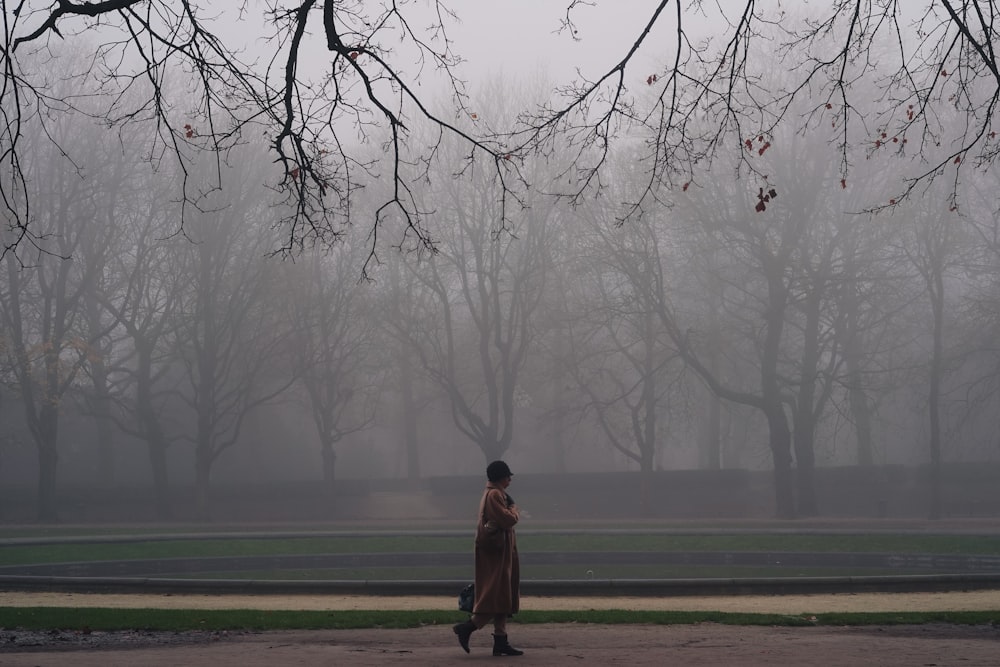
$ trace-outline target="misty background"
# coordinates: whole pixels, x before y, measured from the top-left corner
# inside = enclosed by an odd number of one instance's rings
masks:
[[[932,517],[942,515],[941,471],[949,465],[973,471],[998,462],[1000,262],[996,169],[983,168],[933,181],[898,203],[885,195],[925,158],[907,144],[929,141],[868,124],[864,108],[846,119],[813,100],[792,101],[788,115],[812,118],[807,131],[786,125],[726,147],[653,196],[647,144],[657,137],[620,125],[597,175],[577,171],[575,151],[502,156],[517,164],[518,178],[506,183],[468,161],[468,145],[415,119],[401,163],[387,155],[385,127],[356,140],[373,177],[353,185],[346,225],[321,231],[330,242],[287,245],[288,204],[273,183],[295,183],[306,174],[275,161],[266,129],[215,152],[184,149],[181,164],[165,158],[157,118],[140,114],[110,128],[105,104],[140,107],[149,93],[138,83],[102,78],[98,97],[78,43],[65,42],[33,55],[36,76],[50,82],[51,100],[74,100],[58,117],[38,105],[21,126],[22,164],[34,237],[1,260],[0,311],[3,345],[0,372],[0,485],[6,494],[32,494],[40,520],[52,521],[86,489],[148,490],[152,515],[168,519],[178,490],[208,518],[215,486],[315,483],[332,491],[348,481],[480,477],[487,462],[503,457],[518,475],[638,473],[642,505],[657,503],[654,486],[672,478],[641,476],[670,471],[754,471],[768,474],[768,512],[790,518],[824,513],[816,481],[824,470],[922,468],[918,488]],[[513,60],[479,57],[467,108],[453,122],[468,132],[509,132],[524,109],[547,104],[569,67],[604,71],[614,58],[575,63],[578,42],[562,36],[568,54],[545,64],[530,50]],[[409,193],[421,220],[378,217],[394,186],[394,168],[421,185]],[[172,110],[191,143],[211,131],[194,98]],[[652,74],[629,82],[636,111],[656,108]],[[191,73],[179,69],[160,84],[184,100]],[[782,67],[761,72],[761,88],[789,85]],[[622,35],[642,28],[643,16],[619,12]],[[845,149],[843,122],[868,141]],[[503,35],[495,17],[468,15],[465,27],[486,23]],[[465,37],[471,60],[491,42]],[[2,242],[14,248],[20,228],[8,225]],[[434,146],[436,162],[424,161],[416,147]],[[724,486],[733,476],[697,477]],[[749,160],[754,178],[736,178]]]

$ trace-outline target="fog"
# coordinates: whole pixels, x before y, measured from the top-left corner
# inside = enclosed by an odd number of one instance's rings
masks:
[[[346,97],[323,107],[324,91],[300,100],[302,128],[326,114],[309,143],[283,144],[279,127],[249,102],[233,103],[232,119],[205,112],[228,98],[200,97],[189,67],[165,63],[157,85],[76,66],[105,34],[99,31],[24,54],[18,64],[51,100],[3,101],[19,107],[16,161],[3,161],[6,224],[0,298],[3,334],[0,424],[0,521],[23,520],[26,497],[39,521],[99,516],[80,509],[93,490],[138,494],[149,518],[212,517],[218,490],[313,488],[335,518],[364,518],[365,489],[404,489],[424,499],[450,480],[480,479],[488,461],[504,458],[551,517],[562,512],[544,490],[576,479],[618,490],[619,514],[705,515],[705,497],[725,498],[713,512],[790,517],[855,512],[885,514],[889,487],[897,490],[892,513],[933,516],[998,508],[981,471],[997,469],[998,358],[998,171],[985,159],[961,172],[966,146],[940,139],[963,134],[964,117],[942,117],[937,142],[886,125],[876,76],[852,84],[868,92],[837,114],[828,95],[783,98],[781,119],[694,112],[682,120],[686,136],[671,148],[671,129],[657,124],[669,96],[655,85],[673,67],[676,34],[661,20],[623,71],[625,86],[600,92],[575,121],[542,132],[530,123],[618,65],[651,18],[649,6],[528,1],[457,10],[450,47],[467,61],[417,75],[430,115],[420,116],[406,97],[384,118]],[[793,72],[763,63],[753,68],[753,86],[762,90],[794,89]],[[687,23],[692,42],[713,33],[719,17],[699,14]],[[414,8],[417,35],[434,27],[434,3]],[[323,63],[300,62],[300,81],[323,79]],[[170,93],[170,105],[153,111],[150,91]],[[404,84],[375,79],[374,88],[398,91]],[[386,59],[421,49],[403,42]],[[246,49],[269,43],[242,35]],[[268,62],[265,51],[242,60]]]

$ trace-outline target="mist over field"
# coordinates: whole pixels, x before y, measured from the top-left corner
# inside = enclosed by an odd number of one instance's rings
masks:
[[[539,516],[663,517],[979,516],[1000,511],[994,480],[998,466],[1000,258],[996,27],[933,3],[852,13],[841,3],[820,3],[808,17],[795,8],[715,7],[675,2],[370,3],[357,1],[270,2],[187,12],[174,0],[93,4],[25,2],[7,17],[0,96],[0,242],[0,522],[234,516],[281,519],[453,518],[451,508],[477,497],[488,461],[507,460]],[[580,487],[592,489],[602,501],[568,511]]]

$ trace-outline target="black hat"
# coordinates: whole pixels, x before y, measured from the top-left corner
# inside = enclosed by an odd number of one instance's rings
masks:
[[[498,460],[488,464],[486,471],[487,477],[490,482],[497,482],[513,475],[508,465],[503,460]]]

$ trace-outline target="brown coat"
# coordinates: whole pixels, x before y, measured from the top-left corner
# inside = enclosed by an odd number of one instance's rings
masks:
[[[518,521],[519,514],[516,506],[507,506],[507,493],[491,481],[486,486],[480,505],[477,538],[486,530],[484,522],[492,520],[507,534],[502,551],[479,546],[480,539],[476,540],[475,559],[475,598],[473,614],[513,614],[519,612],[519,561],[514,527]]]

